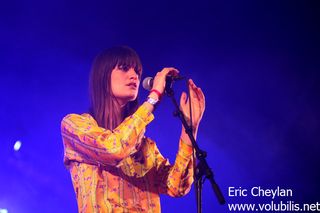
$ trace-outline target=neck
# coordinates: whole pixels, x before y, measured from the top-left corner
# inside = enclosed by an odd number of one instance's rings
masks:
[[[118,109],[118,114],[119,112],[118,117],[122,118],[125,108],[125,107],[127,103],[123,103],[123,102],[117,99],[115,99],[115,102],[114,102]]]

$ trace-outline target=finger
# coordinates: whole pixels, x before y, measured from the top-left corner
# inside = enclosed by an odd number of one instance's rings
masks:
[[[190,99],[192,104],[193,102],[193,106],[198,108],[202,110],[200,111],[204,111],[205,105],[205,98],[203,93],[201,89],[202,88],[197,87],[194,89],[189,89],[191,90],[190,93]]]
[[[196,86],[196,84],[194,83],[192,79],[190,79],[190,85],[193,90],[200,99],[203,94],[201,88]]]
[[[172,67],[165,67],[167,68],[163,68],[161,72],[163,72],[164,75],[168,75],[169,74],[174,76],[178,75],[179,72],[176,68]]]
[[[191,98],[195,98],[199,99],[198,95],[199,91],[199,89],[194,83],[192,79],[189,79],[189,86],[190,94]]]
[[[198,95],[200,102],[199,100],[201,108],[204,109],[205,107],[205,97],[203,92],[201,88],[200,87],[198,91]]]
[[[192,79],[189,80],[189,85],[191,86],[189,86],[197,96],[198,92],[199,94],[199,87],[196,86]]]
[[[185,106],[187,102],[187,94],[184,92],[182,92],[180,99],[180,104],[181,106]]]
[[[179,70],[178,70],[174,68],[175,69],[171,69],[168,73],[168,75],[173,76],[178,76],[179,72]]]
[[[154,77],[156,77],[163,80],[168,75],[174,75],[172,76],[178,75],[179,71],[176,68],[172,67],[166,67],[161,70],[162,71],[157,72],[156,76]]]

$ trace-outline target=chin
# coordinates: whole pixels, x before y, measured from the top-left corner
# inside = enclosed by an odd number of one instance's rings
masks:
[[[138,98],[136,97],[132,97],[134,98],[130,99],[130,101],[134,101]]]
[[[127,100],[129,101],[133,101],[137,99],[137,96],[135,95],[133,96],[129,96]]]

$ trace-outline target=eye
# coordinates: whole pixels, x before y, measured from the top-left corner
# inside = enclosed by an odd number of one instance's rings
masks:
[[[127,71],[128,71],[130,67],[128,65],[122,64],[123,65],[118,65],[118,69],[119,69],[126,72]]]
[[[134,68],[134,69],[136,73],[140,78],[141,76],[141,70],[137,67]]]

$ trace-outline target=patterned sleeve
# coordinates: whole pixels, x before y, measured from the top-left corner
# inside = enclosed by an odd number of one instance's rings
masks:
[[[116,128],[112,131],[99,127],[96,122],[91,116],[87,116],[74,114],[70,114],[63,118],[61,125],[61,130],[64,146],[64,161],[67,166],[70,161],[74,161],[98,164],[107,165],[118,166],[122,159],[123,159],[132,153],[135,149],[138,137],[144,134],[143,133],[147,124],[151,122],[154,118],[152,113],[142,104],[135,113],[127,118]]]
[[[190,191],[193,180],[193,165],[194,159],[193,154],[193,150],[192,146],[188,145],[180,139],[178,155],[177,153],[174,165],[170,165],[169,161],[163,157],[157,149],[155,150],[157,168],[156,181],[156,185],[158,185],[158,189],[159,193],[165,194],[169,195],[173,197],[178,197],[182,196],[186,194]]]

